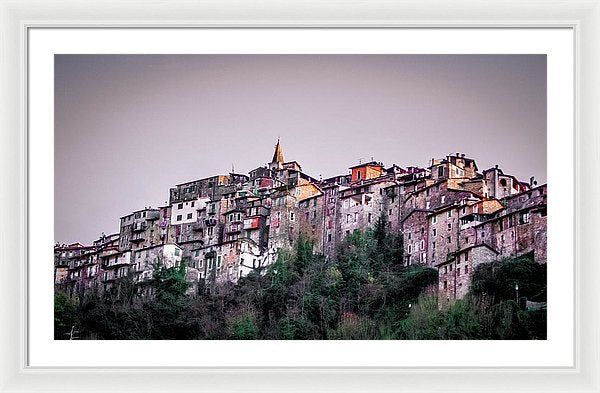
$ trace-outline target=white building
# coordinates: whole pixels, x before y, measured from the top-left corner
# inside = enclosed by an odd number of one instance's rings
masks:
[[[205,208],[207,204],[210,200],[208,197],[204,197],[193,200],[179,202],[171,204],[171,225],[176,225],[188,223],[196,222],[198,215],[198,210]]]

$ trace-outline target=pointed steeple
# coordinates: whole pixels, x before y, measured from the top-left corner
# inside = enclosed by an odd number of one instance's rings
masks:
[[[273,155],[272,163],[283,163],[284,161],[281,147],[279,137],[275,148],[274,157]]]

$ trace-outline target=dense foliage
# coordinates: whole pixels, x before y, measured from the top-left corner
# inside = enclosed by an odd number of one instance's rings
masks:
[[[402,321],[399,338],[406,339],[546,339],[546,308],[527,310],[527,300],[546,304],[546,266],[535,263],[529,256],[513,259],[505,259],[486,264],[479,265],[474,272],[469,292],[466,297],[455,302],[447,308],[439,308],[436,298],[429,296],[421,297],[407,318]]]
[[[361,339],[438,339],[545,338],[545,310],[533,314],[518,306],[510,289],[516,280],[523,286],[523,297],[540,300],[545,297],[545,269],[529,260],[501,261],[479,267],[475,272],[470,295],[445,309],[438,307],[434,289],[437,285],[437,270],[419,265],[403,266],[402,237],[386,230],[387,217],[381,216],[372,229],[351,233],[341,245],[334,261],[313,253],[313,244],[307,237],[300,237],[292,250],[282,250],[274,264],[262,275],[252,273],[235,284],[222,284],[211,288],[210,294],[201,287],[195,296],[188,296],[188,284],[185,279],[185,260],[180,266],[168,268],[157,264],[152,283],[155,295],[147,300],[140,296],[131,276],[122,279],[119,286],[101,294],[89,292],[77,303],[58,293],[55,299],[55,338],[69,338],[64,335],[74,324],[79,327],[83,338],[120,339]]]

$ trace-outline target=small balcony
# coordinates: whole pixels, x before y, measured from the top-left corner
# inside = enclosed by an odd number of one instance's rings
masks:
[[[205,220],[205,225],[208,226],[213,226],[217,225],[218,221],[214,218],[210,218]]]
[[[147,227],[145,222],[141,221],[137,222],[133,222],[135,223],[132,225],[132,230],[134,233],[139,232],[145,231],[146,227]]]
[[[242,231],[243,227],[243,223],[234,223],[236,224],[231,224],[226,227],[225,232],[226,233],[237,233]]]
[[[130,240],[130,242],[135,243],[139,243],[145,240],[145,236],[143,234],[139,234],[135,236],[133,236]]]

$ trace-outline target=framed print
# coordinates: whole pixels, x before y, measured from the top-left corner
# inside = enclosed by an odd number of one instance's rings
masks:
[[[498,17],[491,21],[479,4],[458,2],[444,14],[425,5],[357,5],[363,16],[331,4],[291,4],[299,16],[293,19],[273,2],[257,9],[228,3],[173,7],[160,22],[152,18],[164,8],[153,4],[142,10],[124,4],[99,3],[92,18],[78,1],[62,9],[52,2],[42,3],[43,17],[33,11],[33,2],[3,2],[4,121],[6,219],[3,223],[3,265],[15,273],[3,277],[4,310],[2,386],[5,391],[56,389],[91,391],[142,389],[227,391],[234,390],[395,390],[401,385],[411,391],[443,389],[597,391],[598,345],[593,339],[598,323],[594,255],[597,142],[592,131],[599,121],[593,105],[598,95],[598,3],[491,5]]]

